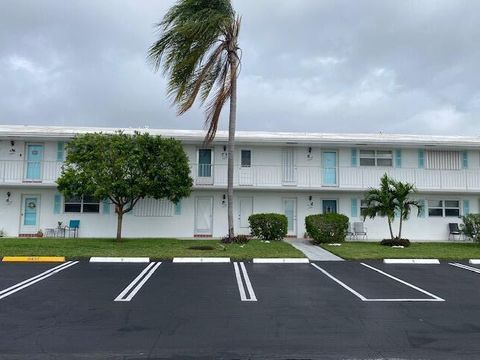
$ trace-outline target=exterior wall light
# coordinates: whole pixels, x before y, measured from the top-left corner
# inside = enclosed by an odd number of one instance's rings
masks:
[[[11,197],[11,193],[9,190],[6,194],[6,201],[7,205],[10,205],[12,202]]]
[[[312,151],[312,147],[308,147],[307,159],[310,160],[313,158]]]
[[[222,206],[224,206],[226,205],[226,196],[224,193],[222,196],[222,204],[221,202]]]

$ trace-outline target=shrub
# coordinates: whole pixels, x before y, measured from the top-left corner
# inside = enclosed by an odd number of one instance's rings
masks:
[[[460,225],[461,230],[463,231],[466,236],[477,242],[480,242],[480,214],[469,214],[462,217],[463,222],[464,223]]]
[[[393,239],[383,239],[380,243],[381,245],[388,246],[402,246],[406,247],[410,246],[410,241],[407,239],[405,239],[396,237]]]
[[[253,237],[265,240],[281,240],[287,235],[288,227],[288,221],[286,216],[282,214],[272,213],[263,213],[259,214],[254,214],[249,217],[249,221],[251,233]]]
[[[228,244],[235,243],[240,244],[244,244],[248,243],[250,239],[248,236],[244,235],[238,235],[230,238],[228,235],[221,239],[221,243]]]
[[[342,214],[330,213],[328,214],[324,214],[310,215],[305,218],[305,224],[308,235],[312,238],[314,243],[343,242],[346,237],[348,228],[349,218]]]

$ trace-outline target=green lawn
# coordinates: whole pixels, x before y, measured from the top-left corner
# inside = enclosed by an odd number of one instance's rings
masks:
[[[346,242],[339,246],[331,246],[327,244],[320,245],[325,249],[345,259],[352,260],[395,258],[434,258],[446,260],[459,260],[475,258],[480,258],[480,244],[472,243],[442,243],[438,242],[426,243],[413,243],[407,248],[393,248],[381,245],[377,242]]]
[[[305,257],[302,253],[286,242],[274,242],[266,243],[256,240],[252,240],[243,246],[235,244],[222,245],[218,240],[184,240],[161,238],[150,238],[124,239],[118,243],[111,239],[97,238],[61,239],[57,238],[0,238],[0,256],[64,256],[68,258],[87,258],[93,256],[145,256],[157,259],[168,260],[174,257],[229,257],[236,260],[258,257]],[[214,250],[193,250],[188,248],[192,246],[213,246]]]

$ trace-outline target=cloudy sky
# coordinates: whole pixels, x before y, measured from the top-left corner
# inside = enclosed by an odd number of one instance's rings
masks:
[[[238,128],[242,130],[267,130],[331,132],[370,132],[480,135],[480,28],[478,20],[480,1],[466,0],[344,0],[234,0],[234,6],[243,18],[240,42],[243,51],[238,100]],[[155,39],[154,25],[174,2],[170,0],[0,0],[0,124],[67,125],[201,129],[203,124],[203,112],[197,106],[184,116],[177,117],[166,94],[165,81],[160,73],[155,74],[145,59],[148,47]]]

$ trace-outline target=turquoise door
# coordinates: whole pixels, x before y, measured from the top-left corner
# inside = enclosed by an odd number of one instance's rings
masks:
[[[24,200],[24,214],[23,225],[26,226],[36,226],[37,224],[37,216],[38,202],[36,197],[26,197]]]
[[[335,200],[323,200],[322,203],[322,210],[323,214],[332,213],[337,213],[337,201]]]
[[[211,177],[212,175],[212,153],[211,149],[199,149],[198,156],[199,161],[198,162],[198,176],[201,177]]]
[[[43,145],[36,145],[29,144],[27,147],[27,160],[26,179],[31,180],[41,180],[41,164],[43,157]]]
[[[323,154],[323,185],[337,185],[337,153],[333,151],[324,151]]]

